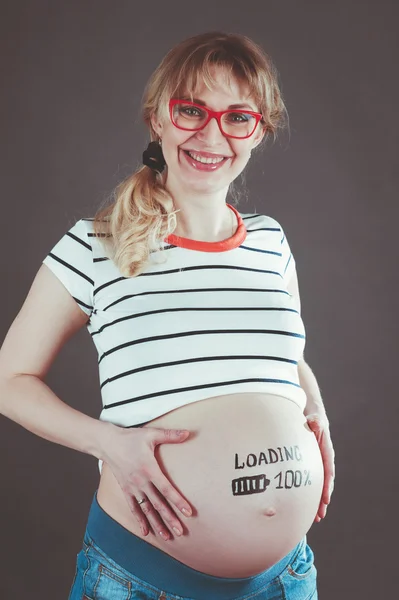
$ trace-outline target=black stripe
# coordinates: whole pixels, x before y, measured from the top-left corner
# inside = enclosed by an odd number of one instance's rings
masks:
[[[172,339],[182,337],[186,337],[198,335],[232,334],[270,334],[281,335],[305,339],[304,335],[297,333],[278,330],[261,330],[241,329],[233,330],[203,330],[183,332],[147,337],[127,342],[104,352],[98,361],[99,364],[104,357],[109,355],[121,349],[142,343],[146,343],[148,342]]]
[[[298,388],[302,387],[296,383],[285,380],[266,378],[250,378],[248,379],[236,380],[213,383],[167,390],[160,390],[154,393],[139,396],[103,406],[103,409],[108,409],[146,399],[176,393],[180,393],[197,390],[244,383],[266,382],[292,385]]]
[[[200,357],[154,364],[151,364],[146,366],[128,370],[129,371],[122,372],[112,377],[108,378],[99,386],[101,390],[105,385],[123,377],[149,370],[185,364],[196,363],[211,361],[243,360],[261,359],[262,360],[272,360],[298,365],[297,361],[274,356],[254,355],[230,355],[222,356]]]
[[[279,256],[282,256],[282,253],[269,250],[265,250],[257,248],[252,248],[247,246],[241,245],[240,248],[251,251],[263,253],[272,254]]]
[[[252,230],[247,229],[247,233],[249,233],[257,231],[281,231],[280,228],[272,227],[260,227],[262,228],[250,229]]]
[[[268,252],[268,253],[280,255],[280,253],[247,247],[242,244],[236,248],[239,248],[262,252]],[[251,230],[247,230],[247,234],[248,233],[259,231],[281,231],[277,228],[258,228]],[[109,257],[99,257],[94,259],[95,262],[99,262],[106,261],[110,260]],[[158,272],[154,273],[141,273],[136,277],[139,277],[159,274],[165,272]],[[173,245],[163,246],[163,250],[170,248],[177,248],[180,246]],[[223,265],[223,268],[229,268],[224,265]],[[232,266],[231,268],[240,268]],[[151,252],[155,252],[158,250],[154,250]],[[188,270],[187,268],[181,270]],[[206,266],[202,267],[206,269]],[[195,266],[190,268],[196,268]]]
[[[284,275],[292,258],[292,254],[291,254],[286,264],[286,266],[284,270]]]
[[[80,304],[85,307],[89,309],[89,310],[93,310],[93,307],[88,304],[87,304],[78,298],[75,297],[77,296],[72,296],[73,299],[79,304]]]
[[[91,244],[89,244],[78,237],[74,234],[73,234],[69,231],[67,231],[66,235],[67,235],[82,245],[86,248],[91,251],[92,249],[90,245]]]
[[[252,219],[258,217],[263,216],[265,215],[257,214],[251,214],[253,215],[244,216],[240,215],[243,220],[245,220]]]
[[[198,289],[168,290],[158,290],[154,291],[142,292],[135,294],[128,294],[118,299],[103,309],[104,311],[121,302],[130,298],[138,297],[148,295],[166,294],[171,295],[171,294],[188,293],[217,292],[228,292],[232,291],[237,292],[272,292],[281,293],[285,294],[290,295],[286,290],[276,289],[243,288],[200,288]]]
[[[252,267],[245,267],[234,265],[219,265],[197,265],[188,267],[184,267],[155,272],[143,273],[140,274],[136,277],[142,277],[174,274],[175,273],[187,272],[201,270],[208,270],[214,269],[229,270],[246,271],[260,273],[266,273],[279,275],[279,272],[270,270],[260,269]]]
[[[88,305],[79,299],[74,296],[72,296],[73,298],[78,304],[87,308],[91,311],[92,311],[93,307],[89,305]]]
[[[107,282],[98,287],[94,289],[93,294],[94,295],[95,295],[100,291],[105,288],[116,283],[129,279],[123,276],[121,276],[117,278]]]
[[[166,244],[162,247],[162,251],[163,251],[170,249],[176,248],[180,247],[172,244]],[[150,253],[151,254],[158,251],[159,250],[151,250]]]
[[[101,232],[97,234],[93,232],[89,232],[88,231],[87,236],[93,238],[97,238],[112,237],[112,234],[108,234],[105,232]]]
[[[184,312],[195,311],[193,312],[222,311],[285,311],[299,314],[297,310],[292,308],[274,307],[184,307],[182,308],[171,308],[159,309],[138,313],[132,313],[116,319],[105,324],[95,331],[91,332],[92,336],[100,333],[106,328],[127,320],[143,317],[156,314],[172,312]],[[94,309],[94,313],[98,313],[98,309]]]
[[[90,278],[84,273],[80,271],[79,270],[51,252],[47,255],[49,256],[53,259],[69,269],[79,275],[86,280],[93,286],[94,286],[94,281]]]
[[[95,218],[96,217],[86,217],[85,219],[83,216],[81,220],[90,222],[94,222]],[[109,218],[103,218],[105,219],[101,219],[100,222],[105,223],[105,222],[109,222]]]
[[[195,266],[178,268],[161,271],[145,273],[141,273],[135,277],[138,278],[173,274],[193,271],[213,269],[228,270],[245,271],[259,273],[281,275],[278,271],[254,268],[255,267],[242,267],[234,265],[197,265]],[[132,279],[128,277],[121,276],[106,282],[94,290],[94,294],[96,294],[100,291],[110,286],[125,280]],[[266,251],[281,257],[281,253],[272,252]],[[98,262],[105,259],[93,259]]]

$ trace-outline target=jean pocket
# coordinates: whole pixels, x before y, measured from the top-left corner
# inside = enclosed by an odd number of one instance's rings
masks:
[[[165,596],[161,591],[146,582],[142,581],[133,574],[125,570],[116,563],[90,538],[90,547],[85,553],[88,563],[88,567],[84,575],[84,592],[89,600],[131,600],[164,600]]]
[[[107,600],[111,598],[114,600],[130,600],[132,592],[131,587],[131,582],[125,579],[113,570],[109,569],[104,564],[98,564],[98,576],[93,591],[93,600]]]
[[[309,546],[305,541],[290,564],[286,568],[283,576],[286,574],[292,577],[297,580],[303,580],[307,579],[313,575],[315,577],[317,572],[314,563],[314,556],[313,552]]]
[[[127,579],[117,570],[112,568],[106,561],[100,560],[93,548],[91,548],[86,555],[88,563],[84,576],[83,589],[85,597],[91,600],[108,600],[112,597],[112,600],[131,600],[132,596],[131,582]]]
[[[88,560],[86,555],[86,551],[82,548],[80,552],[77,555],[76,559],[75,576],[69,593],[68,600],[81,600],[82,596],[82,590],[83,582],[88,565]]]

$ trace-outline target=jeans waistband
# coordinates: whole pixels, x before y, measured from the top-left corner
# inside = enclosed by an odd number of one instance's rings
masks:
[[[202,597],[207,594],[214,600],[229,600],[233,597],[255,592],[265,586],[282,573],[306,544],[306,535],[293,550],[277,563],[259,574],[243,578],[233,578],[217,577],[195,570],[181,562],[132,533],[107,514],[98,503],[96,490],[90,509],[87,524],[87,531],[92,540],[107,556],[124,569],[145,582],[162,590],[171,590],[177,595],[193,597],[193,592],[202,593]]]

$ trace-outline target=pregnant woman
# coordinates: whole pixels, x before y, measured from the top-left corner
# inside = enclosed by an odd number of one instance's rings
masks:
[[[25,303],[7,335],[0,354],[2,413],[44,438],[95,456],[99,460],[100,482],[92,500],[69,600],[186,599],[204,600],[261,599],[316,600],[316,569],[306,535],[312,524],[325,517],[334,479],[334,455],[328,421],[314,376],[304,360],[305,330],[301,317],[295,262],[281,224],[269,215],[241,212],[225,200],[232,184],[248,163],[252,151],[283,124],[285,109],[272,61],[253,41],[241,35],[212,32],[187,39],[170,50],[150,78],[143,97],[143,116],[152,140],[143,156],[143,165],[117,188],[112,204],[99,210],[94,218],[80,218],[46,255]],[[43,381],[60,347],[85,324],[97,349],[103,410],[97,420],[65,405]]]

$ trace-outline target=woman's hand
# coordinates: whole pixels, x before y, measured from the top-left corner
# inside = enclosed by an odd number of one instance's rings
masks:
[[[154,453],[156,446],[163,443],[180,443],[186,440],[190,432],[186,430],[165,429],[148,427],[135,429],[115,426],[110,437],[106,441],[104,448],[104,461],[108,464],[117,480],[124,494],[129,507],[139,524],[143,535],[147,535],[149,531],[149,524],[165,540],[170,538],[170,533],[165,524],[177,535],[181,535],[183,531],[182,526],[168,502],[175,506],[184,516],[192,516],[192,509],[184,497],[175,489],[161,470]],[[146,498],[144,503],[138,504],[138,500]]]
[[[324,469],[324,484],[320,503],[316,517],[314,522],[320,522],[326,515],[327,507],[331,500],[332,493],[334,488],[335,470],[335,454],[330,434],[328,422],[320,415],[318,413],[306,415],[308,425],[315,435],[320,448]]]

